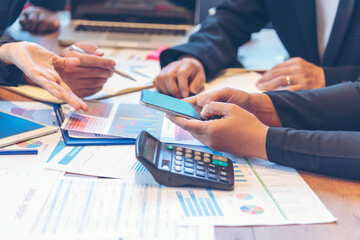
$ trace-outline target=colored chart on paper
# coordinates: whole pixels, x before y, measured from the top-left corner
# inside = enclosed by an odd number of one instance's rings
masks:
[[[246,205],[248,206],[243,206],[240,208],[242,212],[249,214],[254,215],[262,214],[264,211],[265,210],[261,207],[254,205]]]
[[[110,128],[108,134],[117,136],[119,135],[132,138],[136,138],[139,133],[144,130],[155,136],[160,136],[162,124],[164,116],[162,112],[140,105],[120,105],[116,113],[113,123]]]
[[[18,146],[22,148],[37,148],[43,145],[43,143],[41,141],[37,140],[29,140],[15,144]]]
[[[184,215],[187,217],[195,217],[199,216],[203,217],[204,216],[208,217],[213,216],[224,216],[223,211],[220,205],[214,195],[211,189],[207,189],[205,196],[196,196],[193,190],[183,191],[185,192],[177,191],[176,193],[179,201],[183,210]]]
[[[234,164],[234,178],[235,182],[247,182],[247,180],[243,172],[243,169],[241,169],[240,165],[236,164]]]
[[[148,170],[140,163],[142,162],[136,161],[133,166],[132,165],[131,171],[138,172],[148,172]]]
[[[253,199],[253,196],[249,194],[241,193],[237,194],[236,193],[235,197],[241,200],[249,200]]]

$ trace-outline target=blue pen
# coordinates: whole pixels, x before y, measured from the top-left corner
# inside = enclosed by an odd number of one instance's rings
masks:
[[[38,150],[36,149],[2,149],[4,150],[0,150],[0,155],[36,155],[38,154]]]

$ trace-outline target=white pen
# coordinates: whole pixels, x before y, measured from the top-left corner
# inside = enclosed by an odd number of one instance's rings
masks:
[[[138,81],[129,75],[115,68],[114,68],[110,70],[121,76],[133,81]],[[71,45],[70,48],[70,50],[85,54],[90,54],[81,48],[75,45]]]

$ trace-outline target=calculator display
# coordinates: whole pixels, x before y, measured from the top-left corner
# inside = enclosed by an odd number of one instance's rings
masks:
[[[153,139],[149,137],[150,138],[147,138],[144,146],[144,150],[143,154],[146,160],[155,164],[155,162],[156,162],[154,158],[157,142]]]

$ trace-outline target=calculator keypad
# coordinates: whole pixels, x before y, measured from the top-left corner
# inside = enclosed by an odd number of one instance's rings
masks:
[[[228,159],[225,157],[210,154],[181,147],[175,147],[174,152],[174,162],[173,167],[174,171],[180,174],[191,175],[210,180],[225,183],[229,183],[228,163]]]

